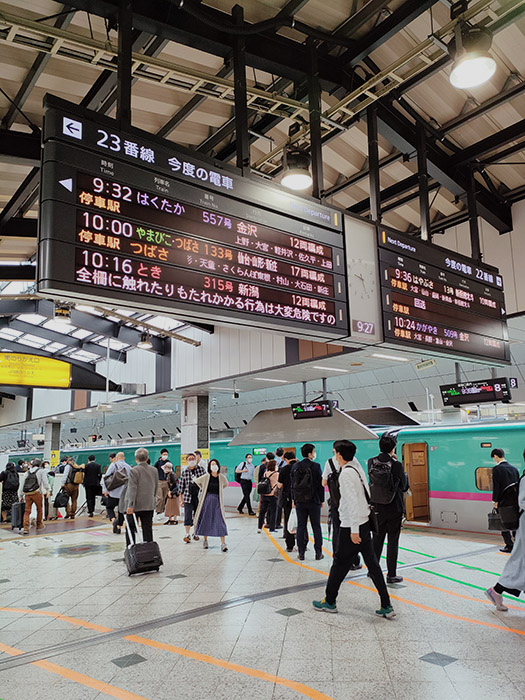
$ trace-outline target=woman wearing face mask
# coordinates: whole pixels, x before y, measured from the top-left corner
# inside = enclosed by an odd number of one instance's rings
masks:
[[[166,474],[166,479],[168,486],[168,496],[166,501],[165,512],[166,517],[168,518],[164,524],[167,525],[178,525],[178,520],[177,519],[180,513],[179,506],[179,497],[180,495],[179,480],[175,472],[171,462],[166,462],[163,467],[163,469]]]
[[[208,537],[220,537],[222,553],[228,551],[224,538],[228,534],[225,519],[223,497],[223,491],[228,484],[228,480],[220,471],[220,465],[217,459],[211,459],[208,466],[208,473],[195,479],[194,483],[201,489],[200,499],[195,518],[196,527],[195,531],[198,536],[203,535],[203,548],[208,550]]]
[[[235,471],[239,481],[243,494],[243,498],[237,508],[238,512],[242,515],[245,504],[247,507],[249,515],[254,516],[255,514],[252,508],[250,498],[253,486],[254,468],[252,455],[249,453],[245,455],[245,460],[238,465]]]

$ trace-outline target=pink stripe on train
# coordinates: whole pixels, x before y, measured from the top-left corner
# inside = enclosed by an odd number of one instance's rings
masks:
[[[429,498],[442,499],[463,500],[480,501],[492,501],[492,495],[488,493],[454,492],[440,491],[429,491]]]

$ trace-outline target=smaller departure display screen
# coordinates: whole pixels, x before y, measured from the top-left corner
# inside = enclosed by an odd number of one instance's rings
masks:
[[[509,386],[509,382],[507,378],[499,378],[485,380],[452,384],[439,386],[444,406],[455,406],[465,404],[473,404],[485,402],[495,402],[499,401],[508,402],[511,398],[511,392]]]
[[[297,420],[313,418],[331,417],[333,414],[333,401],[317,401],[319,402],[291,404],[293,418]]]

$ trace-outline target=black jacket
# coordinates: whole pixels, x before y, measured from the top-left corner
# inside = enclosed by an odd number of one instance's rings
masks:
[[[97,486],[100,484],[102,473],[102,469],[101,465],[92,461],[85,464],[84,479],[83,485],[89,487],[93,486]]]
[[[505,488],[509,485],[513,483],[519,482],[520,478],[518,470],[506,461],[503,461],[493,467],[492,473],[493,485],[493,497],[492,495],[493,502],[499,502]]]
[[[322,483],[322,472],[320,464],[312,461],[306,458],[294,464],[291,471],[291,486],[292,500],[294,497],[293,490],[294,474],[297,468],[301,465],[305,465],[309,467],[312,473],[312,477],[313,495],[311,503],[320,505],[324,502],[325,492]]]
[[[291,474],[293,466],[296,464],[297,460],[292,460],[291,462],[282,466],[279,472],[279,481],[282,485],[282,495],[281,499],[283,502],[291,499]]]
[[[159,477],[159,481],[166,481],[167,479],[167,475],[164,471],[162,467],[168,462],[170,461],[168,456],[168,459],[166,460],[159,458],[154,465],[158,472]]]
[[[386,463],[390,461],[392,465],[391,469],[394,482],[397,486],[396,494],[390,504],[374,504],[380,514],[386,517],[400,515],[404,513],[404,493],[408,490],[409,486],[408,477],[404,470],[403,466],[399,461],[395,460],[387,453],[381,452],[376,458],[381,462]],[[369,464],[373,460],[369,460]]]

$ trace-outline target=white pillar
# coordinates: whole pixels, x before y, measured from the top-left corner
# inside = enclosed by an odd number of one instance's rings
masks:
[[[181,437],[181,453],[185,454],[199,448],[203,452],[209,449],[209,399],[208,395],[200,395],[198,396],[190,396],[182,398]]]
[[[47,421],[45,425],[44,457],[44,460],[48,460],[52,469],[58,465],[60,460],[60,446],[61,422],[55,422]]]

